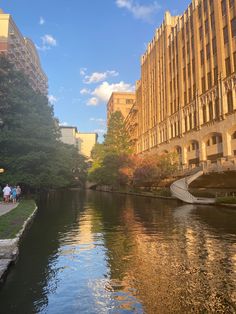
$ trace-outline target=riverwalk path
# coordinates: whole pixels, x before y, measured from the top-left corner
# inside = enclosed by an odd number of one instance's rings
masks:
[[[1,216],[5,214],[13,209],[18,206],[19,203],[14,203],[16,204],[10,203],[6,203],[0,202],[0,216]]]

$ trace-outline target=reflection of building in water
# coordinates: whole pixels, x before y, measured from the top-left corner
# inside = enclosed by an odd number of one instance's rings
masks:
[[[234,245],[228,241],[224,234],[220,237],[218,229],[214,235],[216,229],[193,215],[196,210],[188,211],[184,216],[184,211],[181,207],[181,215],[173,216],[173,209],[164,204],[157,209],[148,204],[138,211],[133,209],[135,205],[129,202],[124,206],[121,220],[120,231],[115,239],[105,238],[111,267],[111,279],[120,279],[122,290],[133,289],[135,296],[141,300],[146,313],[178,313],[189,312],[191,308],[196,312],[206,311],[211,313],[223,308],[226,313],[230,308],[230,302],[235,301],[236,281],[236,275],[235,271],[236,263],[235,257],[236,249]],[[212,208],[204,208],[212,216]],[[177,207],[174,213],[178,211]]]

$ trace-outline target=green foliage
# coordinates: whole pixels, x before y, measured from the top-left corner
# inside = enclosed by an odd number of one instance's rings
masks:
[[[71,185],[75,179],[75,171],[81,168],[85,168],[85,161],[80,158],[75,148],[69,145],[65,145],[59,141],[60,134],[58,124],[54,117],[53,108],[48,102],[47,97],[34,91],[29,84],[27,78],[20,72],[15,70],[5,57],[0,56],[0,118],[3,123],[0,127],[0,167],[5,169],[5,173],[1,175],[1,182],[13,184],[19,183],[31,188],[53,188]],[[80,173],[81,182],[85,180],[85,175],[84,170]]]
[[[112,153],[119,154],[130,154],[132,150],[130,141],[129,137],[125,128],[125,125],[123,117],[120,111],[115,111],[117,112],[112,113],[111,118],[110,116],[108,127],[107,134],[105,135],[104,148],[106,154]]]
[[[23,226],[23,224],[28,217],[32,214],[36,207],[35,201],[31,200],[24,200],[20,202],[20,203],[16,208],[12,210],[8,213],[0,217],[0,239],[9,239],[14,238],[21,229]],[[8,205],[3,205],[6,206]]]
[[[218,197],[216,200],[217,203],[234,204],[236,204],[236,197],[232,196],[227,196],[229,197]]]

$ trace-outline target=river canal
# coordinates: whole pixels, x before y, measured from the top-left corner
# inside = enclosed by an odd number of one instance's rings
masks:
[[[143,313],[236,313],[236,210],[207,206],[182,205],[178,202],[106,193],[73,191],[64,193],[47,195],[39,202],[39,211],[33,223],[21,243],[19,260],[11,270],[4,285],[0,288],[0,314],[28,314],[35,313],[64,314]]]

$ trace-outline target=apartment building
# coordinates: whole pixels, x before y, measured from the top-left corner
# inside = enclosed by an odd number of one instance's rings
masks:
[[[171,16],[170,12],[165,13],[164,21],[156,31],[153,39],[148,45],[147,50],[141,58],[141,78],[136,87],[136,105],[138,109],[138,118],[137,131],[138,137],[136,149],[138,153],[153,152],[161,153],[174,151],[179,154],[181,164],[185,167],[192,167],[209,162],[215,163],[222,159],[235,160],[236,154],[236,0],[193,0],[182,16]]]
[[[23,37],[13,20],[10,14],[5,14],[0,8],[0,53],[4,53],[11,62],[15,65],[16,69],[21,70],[25,73],[29,80],[29,82],[33,89],[47,96],[48,89],[47,82],[47,78],[41,67],[39,57],[37,51],[33,42],[29,38]]]
[[[91,152],[94,146],[97,142],[98,137],[97,133],[82,133],[77,130],[77,127],[71,126],[60,126],[61,137],[61,141],[66,144],[69,144],[75,146],[80,154],[81,154],[88,158],[91,158]]]
[[[114,113],[116,111],[120,111],[125,119],[129,113],[134,103],[135,99],[135,93],[133,92],[113,92],[107,104],[107,122],[108,124],[111,114]]]

